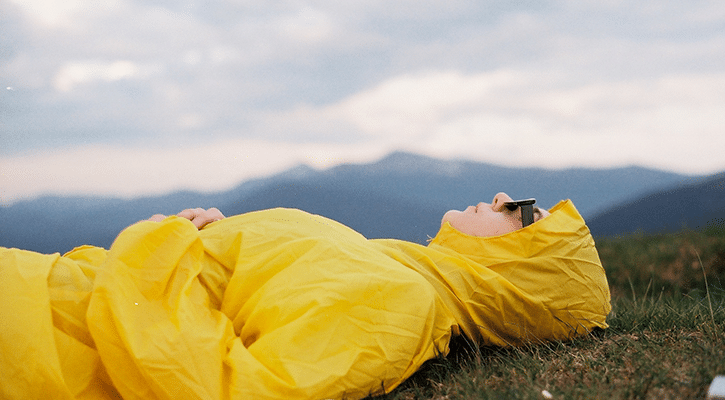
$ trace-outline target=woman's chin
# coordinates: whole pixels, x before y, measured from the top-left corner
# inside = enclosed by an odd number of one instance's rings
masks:
[[[445,224],[447,222],[455,221],[457,216],[458,216],[463,213],[461,212],[463,211],[454,210],[450,210],[446,212],[442,218],[441,222],[441,226]]]

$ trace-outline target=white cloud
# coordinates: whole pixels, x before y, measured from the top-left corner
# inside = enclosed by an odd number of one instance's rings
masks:
[[[91,2],[83,0],[65,0],[61,1],[53,0],[8,0],[19,6],[33,20],[38,22],[44,26],[51,28],[73,28],[78,22],[80,18],[87,19],[91,19],[99,14],[104,14],[112,11],[117,8],[120,2],[119,0],[95,0]]]
[[[315,140],[315,135],[295,141],[234,139],[201,142],[197,145],[162,149],[129,148],[95,145],[0,158],[0,205],[45,193],[83,194],[132,196],[158,194],[181,189],[205,191],[222,190],[245,180],[278,172],[301,163],[323,168],[347,162],[370,162],[393,150],[405,150],[442,158],[463,158],[512,166],[531,166],[558,168],[577,166],[606,167],[636,164],[684,173],[705,174],[725,170],[724,148],[725,100],[720,95],[725,89],[725,74],[678,76],[608,85],[594,84],[563,89],[554,82],[542,82],[534,75],[513,71],[501,71],[483,74],[465,74],[451,71],[414,74],[397,77],[329,106],[309,107],[290,113],[270,113],[262,118],[261,126],[281,130],[293,128],[317,130],[316,134],[331,137],[347,126],[357,128],[362,136],[333,143]],[[192,113],[180,116],[180,128],[194,129],[203,123],[204,116]],[[401,140],[400,128],[409,127]]]
[[[391,78],[375,87],[353,95],[329,106],[300,108],[293,112],[269,117],[285,122],[287,129],[293,126],[314,126],[321,132],[356,132],[359,141],[373,141],[391,148],[403,148],[439,157],[462,157],[511,165],[541,166],[556,168],[579,165],[598,166],[637,164],[690,173],[712,173],[725,168],[725,161],[714,149],[724,149],[725,105],[725,74],[675,75],[658,78],[616,82],[583,84],[566,88],[553,75],[544,80],[539,73],[503,70],[484,74],[466,74],[450,71],[409,74]]]
[[[113,62],[95,61],[80,61],[68,62],[62,66],[55,76],[54,83],[54,88],[59,91],[66,92],[71,91],[75,86],[99,81],[104,82],[112,82],[127,79],[138,79],[147,78],[159,70],[159,67],[147,66],[141,66],[133,62],[126,60],[118,60]]]
[[[279,172],[300,164],[305,164],[317,168],[325,168],[345,162],[369,162],[385,155],[390,149],[372,145],[353,145],[317,143],[302,144],[256,140],[230,140],[219,142],[208,142],[192,146],[160,149],[138,148],[123,148],[99,145],[93,145],[55,151],[46,151],[29,155],[0,158],[0,206],[46,193],[63,194],[83,194],[127,197],[158,194],[184,189],[203,191],[225,190],[245,180]]]
[[[398,140],[408,140],[423,136],[440,123],[458,114],[468,112],[472,108],[480,108],[476,105],[484,103],[495,94],[495,90],[504,87],[519,85],[521,77],[510,71],[465,75],[455,71],[430,71],[393,77],[372,88],[353,95],[336,104],[321,109],[323,115],[327,118],[344,121],[355,126],[363,133],[379,137],[394,137]]]
[[[309,7],[303,7],[297,14],[289,16],[282,17],[280,21],[280,28],[287,38],[289,40],[293,42],[316,43],[329,39],[334,30],[333,24],[329,16],[323,11]]]

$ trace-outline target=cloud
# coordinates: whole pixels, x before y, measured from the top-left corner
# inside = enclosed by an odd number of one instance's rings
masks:
[[[238,139],[204,143],[191,146],[161,148],[157,149],[100,145],[89,145],[63,151],[45,151],[23,156],[0,158],[0,206],[47,193],[129,197],[160,194],[183,189],[207,192],[228,189],[242,181],[283,171],[303,163],[316,168],[325,168],[345,162],[369,162],[381,157],[391,150],[375,145],[357,145],[318,143],[289,143],[273,141]]]
[[[280,30],[292,41],[303,43],[316,43],[325,41],[329,39],[334,30],[333,24],[330,18],[325,12],[309,7],[303,7],[296,15],[283,17],[280,22]]]
[[[91,3],[83,0],[66,0],[62,1],[46,0],[8,0],[22,8],[25,13],[34,21],[48,28],[60,28],[67,29],[71,28],[78,23],[79,18],[90,18],[95,17],[100,13],[110,12],[118,6],[119,1],[115,0],[95,0]]]
[[[536,166],[562,168],[575,166],[606,167],[636,164],[694,174],[713,173],[724,167],[720,151],[725,145],[721,129],[725,124],[724,108],[725,74],[673,75],[655,79],[564,87],[555,78],[525,71],[503,70],[469,75],[458,71],[425,71],[397,76],[329,105],[304,107],[291,111],[260,115],[254,129],[273,134],[267,140],[210,138],[192,145],[185,143],[152,150],[147,147],[118,147],[93,145],[2,159],[4,201],[46,192],[133,195],[161,193],[176,189],[221,190],[244,180],[277,172],[301,163],[323,168],[341,163],[370,161],[392,150],[406,150],[443,158],[459,157],[513,166]],[[195,129],[204,124],[204,114],[181,114],[177,123],[180,129]],[[296,133],[294,140],[284,137],[289,130]]]
[[[133,62],[126,60],[111,61],[113,62],[91,61],[82,61],[68,62],[62,66],[55,76],[53,85],[56,90],[63,92],[71,91],[76,85],[100,81],[111,82],[127,79],[146,79],[159,69],[158,68],[141,66]]]
[[[465,75],[456,71],[425,71],[419,73],[409,74],[393,77],[369,89],[351,96],[336,104],[323,108],[322,113],[325,118],[346,121],[365,134],[378,137],[394,137],[400,141],[414,140],[425,136],[441,122],[456,115],[468,112],[472,108],[477,108],[496,95],[496,90],[517,84],[515,73],[508,71],[470,75]]]
[[[511,165],[540,166],[558,168],[578,165],[605,166],[638,164],[690,173],[713,173],[725,167],[725,163],[713,149],[725,148],[725,137],[721,134],[725,121],[725,100],[721,95],[725,89],[725,74],[675,75],[610,83],[592,83],[566,87],[564,76],[544,76],[526,71],[502,70],[488,73],[466,74],[455,71],[429,71],[393,77],[369,89],[327,106],[309,107],[270,117],[287,123],[281,129],[290,129],[294,126],[312,126],[331,135],[336,131],[354,135],[359,142],[376,142],[387,147],[406,149],[440,157],[463,157]]]

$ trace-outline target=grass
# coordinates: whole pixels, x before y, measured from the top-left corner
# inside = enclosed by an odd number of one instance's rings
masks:
[[[441,399],[703,399],[713,378],[718,375],[725,375],[725,292],[721,280],[725,279],[725,230],[712,229],[705,231],[687,231],[666,235],[635,235],[596,241],[608,276],[613,296],[613,310],[608,319],[610,328],[573,341],[508,349],[494,348],[475,348],[461,339],[452,343],[452,352],[448,357],[429,361],[419,372],[390,394],[376,398],[389,400]]]

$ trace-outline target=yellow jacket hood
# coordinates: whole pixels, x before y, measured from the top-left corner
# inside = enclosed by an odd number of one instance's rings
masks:
[[[611,309],[609,286],[591,234],[583,219],[570,200],[560,202],[550,210],[551,215],[522,229],[504,235],[492,237],[476,237],[465,234],[455,229],[448,223],[444,224],[429,245],[431,249],[446,252],[453,251],[469,260],[468,266],[478,275],[474,280],[480,288],[487,286],[479,281],[495,282],[492,288],[498,287],[499,293],[483,295],[493,303],[482,305],[483,318],[471,318],[483,326],[479,328],[486,339],[491,317],[503,319],[505,323],[519,327],[520,338],[501,336],[490,341],[501,345],[500,339],[517,343],[522,337],[529,340],[548,339],[565,339],[587,332],[596,327],[607,328],[606,318]],[[494,327],[494,336],[500,332]],[[482,296],[471,293],[474,298]]]

